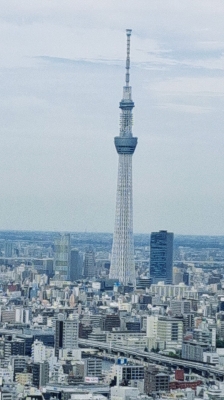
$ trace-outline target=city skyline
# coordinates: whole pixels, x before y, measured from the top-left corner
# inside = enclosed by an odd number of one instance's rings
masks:
[[[113,232],[117,158],[111,143],[118,129],[117,105],[122,79],[124,47],[122,37],[126,26],[133,28],[132,45],[132,60],[134,95],[136,106],[134,130],[141,137],[141,145],[135,158],[134,177],[134,231],[146,233],[163,229],[179,234],[222,235],[224,223],[224,184],[218,173],[224,169],[223,149],[224,143],[222,128],[224,124],[223,110],[224,104],[223,30],[224,4],[219,0],[203,2],[189,0],[186,4],[175,1],[168,5],[161,1],[118,2],[88,1],[89,7],[81,1],[66,1],[66,5],[33,0],[32,4],[26,0],[18,4],[10,0],[2,8],[0,29],[2,38],[0,113],[2,125],[2,153],[0,164],[2,175],[2,192],[0,206],[0,229],[14,230],[84,231]]]

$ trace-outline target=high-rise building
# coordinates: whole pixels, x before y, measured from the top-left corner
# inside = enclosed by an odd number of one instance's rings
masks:
[[[70,244],[70,234],[63,234],[59,236],[61,237],[55,239],[54,244],[54,272],[56,277],[60,279],[65,280],[70,279],[70,257],[71,253]]]
[[[117,191],[116,202],[115,223],[110,272],[110,278],[116,279],[121,283],[125,285],[130,283],[135,284],[134,242],[133,237],[133,212],[132,189],[132,156],[135,150],[137,143],[137,138],[132,136],[132,110],[134,106],[131,93],[131,86],[129,86],[130,70],[130,43],[131,30],[126,30],[127,36],[127,48],[126,71],[126,83],[123,89],[123,98],[120,103],[121,114],[120,117],[120,135],[114,139],[117,152],[119,156]]]
[[[84,262],[84,277],[86,278],[90,278],[90,279],[94,277],[96,272],[95,256],[95,252],[94,252],[93,248],[89,247],[86,251],[85,253]]]
[[[43,343],[37,340],[36,339],[32,345],[32,358],[34,363],[41,362],[45,361],[46,359],[46,346],[43,345]]]
[[[41,362],[33,363],[32,371],[33,375],[33,385],[39,388],[46,385],[48,383],[49,379],[49,365],[47,361],[43,361],[45,362]]]
[[[153,337],[157,338],[157,332],[158,320],[158,316],[156,315],[149,315],[151,316],[147,316],[147,320],[146,333],[147,337]]]
[[[75,281],[81,278],[82,274],[82,263],[80,255],[78,249],[72,249],[71,252],[71,258],[70,275],[70,279],[71,281]]]
[[[150,275],[154,285],[160,281],[164,281],[166,285],[167,284],[173,284],[173,234],[166,231],[160,231],[158,232],[152,232],[150,242]]]
[[[57,322],[56,320],[55,341],[55,356],[58,357],[59,355],[59,350],[62,349],[67,349],[71,350],[77,348],[78,348],[78,340],[79,324],[78,315],[71,315],[66,320],[64,314],[59,314]]]
[[[6,240],[5,243],[4,249],[5,253],[5,257],[12,257],[13,251],[13,246],[12,242]]]

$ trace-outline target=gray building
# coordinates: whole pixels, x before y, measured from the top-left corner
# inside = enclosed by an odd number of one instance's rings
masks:
[[[70,279],[71,281],[75,281],[81,278],[82,276],[82,263],[80,255],[78,249],[72,249],[71,251],[71,255],[70,274]]]
[[[96,272],[95,256],[95,252],[94,252],[93,248],[89,247],[86,251],[85,253],[84,264],[84,277],[86,278],[90,278],[90,279],[94,277]]]
[[[189,300],[171,300],[170,302],[170,306],[172,313],[172,315],[176,316],[180,316],[184,314],[190,313],[191,311],[191,301]]]
[[[162,391],[167,392],[169,391],[169,384],[170,378],[168,374],[163,372],[157,365],[153,364],[149,364],[145,370],[145,371],[144,392],[148,395],[156,394]]]
[[[102,360],[98,358],[87,358],[85,359],[84,360],[84,373],[85,377],[96,377],[101,378],[102,374]]]
[[[1,397],[1,400],[12,400],[14,399],[14,395],[9,389],[5,389],[3,388],[0,393]]]
[[[117,372],[117,385],[123,384],[122,383],[127,385],[128,382],[132,381],[143,380],[144,378],[144,367],[143,365],[117,364],[116,368]]]
[[[54,242],[54,272],[56,277],[60,279],[65,280],[70,279],[70,258],[71,254],[70,243],[70,234],[63,234],[59,236],[61,237],[56,238]]]
[[[11,241],[7,241],[6,239],[5,243],[4,248],[5,257],[12,257],[13,253],[13,245]]]
[[[147,288],[150,288],[152,281],[152,279],[147,277],[143,277],[143,278],[138,277],[136,280],[136,289],[141,290],[141,289],[144,290]]]
[[[59,355],[59,350],[62,349],[68,349],[72,350],[73,349],[78,348],[78,341],[79,321],[78,316],[74,315],[70,315],[69,319],[64,319],[64,318],[63,314],[60,314],[57,321],[56,320],[55,341],[55,356],[58,357]]]
[[[158,232],[152,232],[150,240],[150,276],[154,284],[158,283],[159,281],[163,281],[167,284],[173,284],[173,234],[166,231],[160,231]]]
[[[183,359],[190,360],[198,362],[203,362],[203,353],[206,351],[210,351],[210,347],[208,343],[201,342],[193,340],[188,340],[184,341],[183,340],[182,349],[182,357]]]
[[[183,314],[183,329],[184,333],[185,333],[190,330],[191,332],[194,327],[194,321],[195,313],[192,312],[190,313]]]
[[[47,361],[43,361],[45,362],[34,363],[32,369],[33,381],[33,385],[39,388],[46,385],[48,383],[49,379],[49,365]]]
[[[99,328],[93,328],[93,330],[88,336],[88,338],[91,342],[91,340],[101,342],[106,342],[106,332],[101,331],[101,329]]]

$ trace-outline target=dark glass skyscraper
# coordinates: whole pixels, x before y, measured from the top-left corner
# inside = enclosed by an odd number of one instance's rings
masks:
[[[70,279],[71,281],[75,281],[81,278],[82,274],[82,262],[78,249],[72,249],[71,251],[71,255],[70,274]]]
[[[166,231],[161,231],[157,232],[152,232],[150,242],[150,276],[152,279],[153,283],[158,283],[159,281],[163,281],[167,284],[172,284],[173,282],[173,234]]]

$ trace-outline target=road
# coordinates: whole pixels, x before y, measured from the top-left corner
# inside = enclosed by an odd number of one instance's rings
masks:
[[[224,379],[224,368],[192,361],[174,358],[165,356],[157,353],[141,351],[130,348],[125,348],[121,346],[117,345],[112,342],[107,343],[94,341],[83,339],[79,339],[79,345],[91,348],[96,348],[100,350],[108,350],[114,353],[119,353],[124,355],[128,357],[140,358],[145,359],[151,362],[159,363],[172,366],[183,367],[196,370],[204,373],[208,373],[212,376],[215,376]]]

